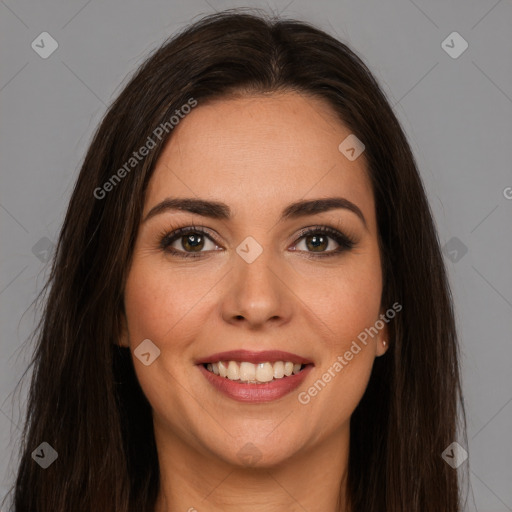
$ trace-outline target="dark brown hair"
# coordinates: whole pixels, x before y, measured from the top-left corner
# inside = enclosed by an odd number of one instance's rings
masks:
[[[344,44],[320,30],[301,22],[231,9],[201,19],[164,43],[144,62],[107,111],[89,147],[70,200],[44,293],[44,310],[37,330],[37,340],[19,468],[14,488],[15,512],[140,512],[153,510],[159,486],[159,472],[150,407],[136,379],[130,352],[116,345],[122,325],[124,285],[144,204],[145,191],[162,148],[172,135],[171,129],[159,140],[154,131],[192,98],[199,104],[240,94],[294,91],[324,99],[343,124],[365,144],[365,159],[375,199],[383,269],[382,307],[398,302],[403,309],[390,324],[390,347],[386,354],[375,361],[368,387],[351,420],[348,495],[353,512],[456,512],[461,510],[461,493],[456,471],[440,457],[444,449],[457,438],[459,425],[464,436],[466,423],[459,375],[458,348],[451,293],[432,216],[412,152],[389,103],[363,61]],[[99,200],[97,191],[131,158],[133,151],[145,145],[151,135],[156,146]],[[30,454],[44,440],[58,452],[58,460],[44,471],[35,463]]]

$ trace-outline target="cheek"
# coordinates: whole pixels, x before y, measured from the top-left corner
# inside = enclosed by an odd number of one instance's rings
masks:
[[[316,319],[317,327],[323,335],[334,355],[345,351],[352,341],[367,328],[373,325],[379,316],[382,290],[382,280],[378,252],[372,250],[364,254],[360,253],[353,256],[340,263],[339,267],[329,272],[302,273],[300,278],[296,282],[297,295],[303,300],[305,314],[309,311],[314,314],[309,316]]]
[[[381,296],[379,287],[370,286],[366,287],[359,282],[349,287],[345,281],[335,292],[321,296],[310,296],[309,305],[323,323],[334,348],[341,350],[350,340],[354,339],[366,328],[374,324],[378,318]]]
[[[173,339],[177,344],[181,338],[178,333],[188,325],[186,319],[206,291],[208,283],[194,278],[192,274],[187,275],[187,272],[173,270],[170,266],[150,264],[145,264],[142,257],[140,262],[135,260],[127,280],[124,298],[131,342],[133,346],[138,340],[149,338],[161,344],[167,344],[169,339]]]

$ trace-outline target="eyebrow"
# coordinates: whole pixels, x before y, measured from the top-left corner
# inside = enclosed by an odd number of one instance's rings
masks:
[[[143,220],[144,223],[151,218],[166,211],[181,210],[209,218],[223,220],[229,220],[231,217],[231,209],[225,203],[194,198],[166,198],[151,209]],[[368,229],[366,220],[361,210],[357,205],[345,198],[339,197],[332,197],[310,200],[306,200],[295,202],[287,206],[283,211],[281,217],[281,221],[289,219],[295,219],[311,215],[319,214],[325,212],[335,209],[345,209],[350,211],[357,215],[363,223],[366,229]]]

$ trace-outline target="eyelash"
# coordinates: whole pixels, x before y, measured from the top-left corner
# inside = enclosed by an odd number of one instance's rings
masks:
[[[294,245],[295,245],[308,235],[319,234],[327,235],[335,241],[339,246],[337,249],[322,253],[317,253],[306,251],[299,252],[307,252],[312,259],[330,257],[342,254],[344,252],[352,249],[356,243],[353,238],[334,229],[328,226],[315,226],[301,230]],[[195,253],[190,253],[168,247],[175,241],[181,237],[191,233],[195,234],[200,233],[208,238],[217,245],[219,245],[206,230],[194,225],[177,229],[173,231],[166,231],[160,234],[160,239],[159,248],[171,255],[184,258],[197,258],[202,256],[207,251]]]

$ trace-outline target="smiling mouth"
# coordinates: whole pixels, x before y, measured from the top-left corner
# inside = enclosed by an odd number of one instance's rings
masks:
[[[312,364],[301,364],[288,361],[262,362],[255,364],[244,361],[240,362],[236,361],[219,361],[216,363],[203,363],[202,366],[211,373],[229,380],[244,384],[260,384],[282,379],[298,374]]]

